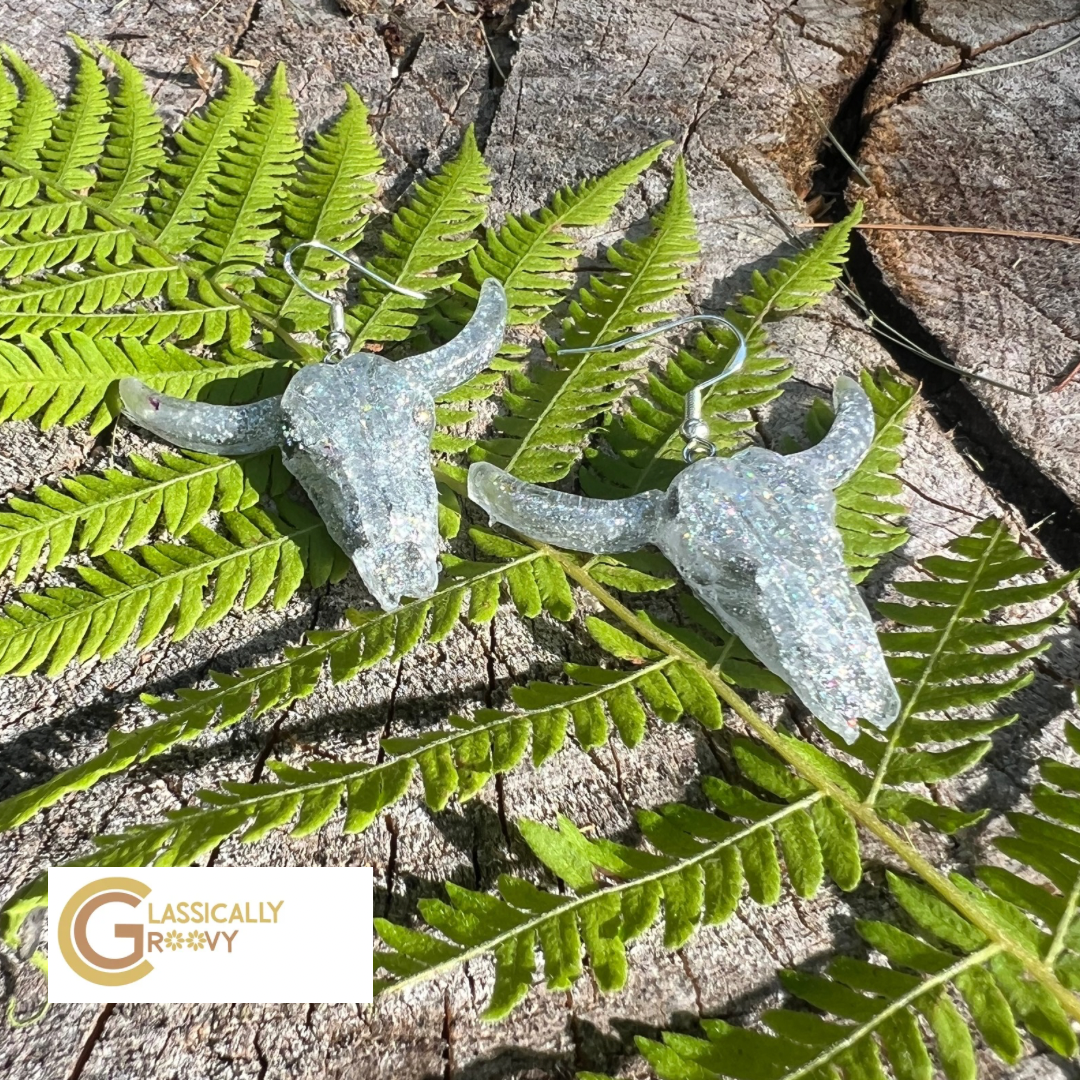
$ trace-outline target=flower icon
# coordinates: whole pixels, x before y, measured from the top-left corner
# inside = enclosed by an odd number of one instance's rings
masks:
[[[195,951],[202,949],[204,946],[203,933],[193,931],[188,934],[186,939],[187,947]]]
[[[181,948],[183,944],[182,935],[176,931],[169,931],[164,938],[164,945],[171,950],[175,951]]]

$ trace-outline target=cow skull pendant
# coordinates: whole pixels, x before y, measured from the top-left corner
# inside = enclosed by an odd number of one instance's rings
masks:
[[[897,718],[900,704],[869,614],[845,567],[842,539],[836,527],[834,489],[850,476],[869,450],[874,433],[874,415],[868,397],[856,381],[841,376],[834,389],[835,421],[828,435],[815,447],[787,457],[756,446],[726,458],[716,457],[700,418],[700,387],[689,395],[684,435],[689,441],[687,460],[706,452],[680,473],[666,492],[652,491],[613,501],[586,498],[523,482],[486,462],[470,466],[468,495],[495,520],[529,537],[565,548],[593,553],[631,551],[653,543],[675,566],[690,588],[732,633],[736,634],[765,666],[787,682],[816,717],[850,743],[856,739],[861,718],[884,730]]]
[[[485,368],[501,345],[507,312],[505,293],[497,279],[485,280],[472,319],[454,339],[439,348],[392,363],[364,350],[333,363],[334,341],[326,361],[300,369],[282,395],[241,406],[220,406],[186,400],[157,392],[134,378],[121,379],[119,389],[124,413],[136,423],[178,447],[212,454],[243,455],[280,447],[285,465],[306,491],[334,541],[344,550],[381,608],[389,611],[399,606],[402,597],[425,598],[436,590],[438,577],[438,496],[429,456],[436,398],[460,385]],[[345,326],[340,307],[335,310],[339,336]]]

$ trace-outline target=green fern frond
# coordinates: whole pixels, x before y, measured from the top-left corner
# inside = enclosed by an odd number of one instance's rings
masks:
[[[516,545],[518,554],[499,562],[467,563],[447,557],[448,569],[438,589],[430,598],[408,602],[395,611],[348,611],[349,629],[311,632],[306,645],[287,648],[282,662],[244,670],[236,675],[210,672],[213,688],[180,690],[176,699],[146,697],[143,701],[167,718],[128,734],[113,733],[106,751],[46,782],[0,804],[0,831],[16,826],[66,794],[85,789],[102,777],[124,769],[135,760],[145,760],[212,727],[220,731],[249,715],[256,717],[310,695],[325,668],[335,683],[347,681],[383,660],[395,661],[425,643],[437,643],[448,635],[462,615],[474,624],[490,621],[497,611],[501,582],[512,580],[523,605],[539,595],[541,608],[557,619],[568,620],[574,611],[569,584],[561,570],[539,552]],[[492,536],[493,545],[501,551],[511,542]]]
[[[272,765],[277,781],[252,788],[227,784],[222,792],[202,792],[202,804],[149,828],[139,826],[102,844],[92,857],[105,865],[120,843],[131,858],[137,844],[143,864],[164,858],[176,865],[178,846],[186,849],[188,836],[215,837],[212,847],[253,821],[261,822],[259,834],[295,823],[308,833],[329,822],[345,787],[349,795],[345,832],[355,832],[367,827],[378,813],[402,796],[415,772],[423,778],[425,800],[432,810],[442,810],[454,795],[463,800],[472,797],[493,776],[516,767],[530,748],[534,765],[546,763],[563,747],[571,717],[597,700],[610,705],[627,685],[648,700],[656,695],[657,678],[669,663],[627,674],[622,684],[582,682],[575,690],[537,708],[511,712],[482,710],[470,719],[452,717],[448,727],[413,738],[383,739],[384,760],[376,764],[350,763],[324,770],[319,764],[304,770]],[[127,733],[114,732],[104,753],[0,805],[0,829],[12,828],[64,794],[89,787],[98,779],[198,736],[212,724],[218,731],[246,712],[246,704],[214,722],[216,711],[167,703],[172,709],[167,719]],[[413,647],[424,627],[417,606],[397,618],[381,613],[361,622],[366,636],[358,648],[352,631],[329,632],[317,642],[293,653],[302,676],[292,683],[297,696],[309,693],[328,655],[335,677],[346,678],[386,658],[398,659]],[[436,605],[427,641],[440,640],[454,624],[445,605]],[[243,677],[215,677],[228,693],[251,692]],[[323,808],[323,817],[316,823],[303,808],[309,800]],[[280,700],[263,698],[257,712],[280,706]],[[281,812],[284,800],[292,803],[293,813]],[[355,816],[361,806],[369,807],[365,817]],[[278,682],[283,678],[285,665],[279,665]]]
[[[18,91],[4,69],[0,65],[0,146],[3,146],[9,131],[14,113],[19,101],[19,95]]]
[[[494,424],[503,437],[481,442],[474,457],[494,462],[526,480],[547,483],[564,477],[574,462],[590,421],[614,404],[631,373],[626,364],[642,355],[644,350],[603,351],[602,343],[622,337],[629,331],[659,322],[670,314],[654,307],[670,300],[686,287],[685,270],[698,256],[695,225],[688,197],[685,168],[680,158],[677,162],[667,203],[653,219],[650,232],[639,242],[624,241],[606,254],[614,269],[591,278],[589,286],[581,290],[563,324],[565,347],[596,347],[596,351],[570,357],[555,357],[556,343],[548,341],[550,363],[527,374],[512,375],[509,388],[502,396],[510,415],[495,417]]]
[[[211,626],[227,615],[241,597],[245,611],[270,596],[276,609],[284,605],[306,577],[313,586],[340,579],[347,569],[347,560],[329,539],[321,522],[307,511],[279,500],[279,518],[256,508],[222,514],[224,535],[199,524],[190,528],[183,543],[156,543],[138,548],[138,557],[110,550],[102,556],[103,567],[77,567],[84,587],[51,587],[37,593],[22,593],[19,602],[6,604],[0,623],[0,674],[24,675],[39,669],[53,676],[74,660],[83,662],[96,655],[107,659],[130,641],[140,649],[160,634],[171,620],[173,640],[180,640],[194,630]]]
[[[790,313],[820,301],[832,289],[845,261],[850,233],[862,213],[859,206],[845,220],[833,226],[814,244],[792,259],[785,259],[766,277],[755,271],[751,293],[740,298],[726,316],[742,331],[747,343],[747,358],[741,371],[704,392],[703,417],[710,426],[710,437],[722,455],[732,452],[745,443],[745,433],[756,426],[748,411],[776,399],[793,370],[789,362],[772,355],[763,327],[768,318]],[[603,431],[610,454],[592,449],[579,479],[586,495],[617,499],[649,489],[665,489],[684,466],[682,455],[684,443],[679,430],[683,422],[686,394],[695,386],[723,371],[736,348],[735,336],[725,328],[711,328],[699,334],[692,349],[682,349],[666,363],[663,373],[649,373],[643,393],[632,395],[625,413],[611,418]]]
[[[735,349],[735,336],[725,329],[711,329],[698,335],[692,350],[682,349],[668,361],[663,374],[649,372],[643,392],[629,397],[624,413],[611,417],[603,432],[603,441],[612,454],[596,448],[587,449],[587,463],[580,473],[581,490],[595,498],[619,498],[652,488],[665,489],[686,464],[681,456],[685,443],[678,431],[682,424],[685,394],[693,387],[724,370]],[[778,396],[792,371],[791,363],[772,354],[765,333],[735,312],[727,315],[747,334],[747,357],[742,371],[705,392],[703,416],[710,426],[710,437],[722,455],[747,444],[745,433],[756,425],[746,410],[761,407]]]
[[[762,1017],[764,1031],[732,1026],[720,1020],[701,1021],[707,1039],[665,1032],[660,1043],[640,1036],[636,1044],[661,1080],[790,1080],[837,1075],[924,1080],[938,1068],[948,1080],[973,1080],[978,1073],[974,1032],[1000,1060],[1013,1065],[1022,1057],[1024,1030],[1067,1058],[1077,1054],[1077,1041],[1059,996],[1068,993],[1038,956],[1043,936],[1011,903],[997,902],[961,877],[953,876],[970,898],[978,897],[1012,935],[1012,948],[991,940],[925,886],[889,873],[889,887],[914,929],[912,933],[886,921],[858,921],[856,927],[867,945],[885,958],[885,965],[844,956],[832,960],[822,974],[794,971],[782,972],[781,981],[792,996],[817,1011],[769,1010]]]
[[[25,921],[34,911],[46,907],[48,898],[48,881],[46,873],[42,873],[28,882],[7,899],[0,911],[0,940],[16,955],[21,955],[20,931]],[[39,949],[30,960],[47,976],[47,960]]]
[[[1050,758],[1044,758],[1038,763],[1042,781],[1031,791],[1031,800],[1037,813],[1014,811],[1007,816],[1015,834],[995,837],[994,843],[1002,852],[1046,881],[1038,884],[1002,867],[982,866],[976,873],[999,900],[1022,912],[1039,926],[1041,954],[1065,986],[1074,991],[1080,991],[1080,921],[1077,917],[1080,890],[1080,767]],[[1065,722],[1065,738],[1074,755],[1080,754],[1080,728],[1070,722]]]
[[[49,200],[34,200],[16,207],[0,208],[0,238],[6,242],[3,251],[25,238],[29,239],[37,238],[40,243],[50,239],[67,241],[69,237],[75,242],[81,241],[84,235],[96,236],[94,231],[84,233],[81,229],[87,218],[87,202],[83,197],[74,196],[62,196]],[[122,225],[112,226],[102,224],[102,230],[129,232]],[[10,270],[6,276],[10,277],[19,276]]]
[[[97,175],[88,168],[96,163],[102,154],[109,127],[106,119],[109,104],[104,75],[88,46],[78,38],[79,60],[74,89],[68,103],[58,116],[40,153],[41,171],[59,186],[77,191],[86,190],[94,184]]]
[[[508,217],[500,229],[487,228],[484,239],[469,255],[469,263],[476,286],[492,276],[502,282],[506,291],[509,312],[508,325],[537,324],[560,301],[571,280],[566,267],[581,254],[572,235],[563,230],[603,226],[627,190],[671,143],[659,143],[635,157],[616,166],[603,175],[585,180],[575,188],[567,187],[555,193],[549,204],[533,215],[525,214]]]
[[[849,247],[851,230],[861,221],[864,206],[859,202],[845,219],[828,229],[816,243],[791,258],[780,258],[776,267],[763,274],[755,270],[751,279],[751,293],[739,299],[743,309],[759,323],[775,317],[819,303],[841,276]]]
[[[197,239],[208,201],[215,197],[215,182],[224,152],[235,146],[237,133],[255,106],[255,85],[240,66],[225,58],[217,58],[226,73],[226,84],[223,92],[210,100],[204,115],[190,114],[174,137],[177,151],[161,164],[156,193],[150,195],[151,219],[158,231],[157,242],[165,250],[173,253],[187,251]]]
[[[222,302],[205,305],[178,297],[175,307],[126,310],[132,306],[122,302],[121,310],[81,312],[49,311],[0,311],[0,336],[9,339],[25,334],[40,336],[53,331],[70,337],[75,331],[99,339],[128,338],[155,344],[172,339],[182,340],[185,344],[217,345],[222,343],[238,349],[250,338],[252,322],[249,312],[243,304]],[[57,292],[82,293],[87,285],[69,278],[55,283]],[[145,283],[153,290],[163,280],[152,270]],[[178,279],[164,278],[165,287]]]
[[[474,624],[489,621],[498,609],[500,585],[504,580],[520,615],[534,617],[544,611],[564,621],[575,611],[567,580],[553,563],[536,551],[478,528],[470,534],[482,551],[503,561],[470,563],[447,555],[443,584],[431,599],[408,603],[396,612],[349,612],[352,629],[312,633],[306,646],[287,650],[283,662],[232,676],[213,674],[214,689],[181,691],[179,700],[146,699],[168,718],[128,734],[113,734],[104,753],[0,805],[0,830],[13,827],[65,794],[85,788],[101,778],[198,735],[213,725],[217,731],[238,721],[251,711],[257,716],[310,694],[326,665],[335,683],[344,681],[384,660],[396,661],[421,644],[442,641],[462,615]],[[717,699],[694,671],[639,644],[598,620],[590,620],[590,630],[612,655],[635,663],[628,671],[567,663],[568,685],[535,682],[512,691],[516,712],[483,711],[470,720],[452,718],[451,727],[414,738],[385,739],[382,746],[390,761],[412,760],[424,777],[426,802],[434,809],[442,809],[452,796],[469,798],[494,776],[517,765],[531,740],[533,765],[540,765],[561,750],[571,729],[582,750],[602,745],[613,727],[627,747],[638,745],[645,731],[645,704],[665,722],[675,722],[688,713],[708,727],[719,727],[722,719]]]
[[[280,63],[263,98],[234,132],[236,143],[221,150],[218,170],[210,178],[212,192],[203,204],[207,222],[192,252],[214,266],[219,280],[233,280],[243,267],[263,267],[269,243],[277,236],[281,197],[285,187],[295,172],[295,160],[302,152],[296,128],[297,111],[288,93],[285,69]]]
[[[415,186],[409,200],[392,215],[379,240],[384,253],[372,259],[370,265],[387,279],[402,287],[426,292],[455,285],[460,275],[451,265],[467,256],[477,242],[473,231],[484,218],[486,199],[490,192],[489,175],[471,125],[466,129],[458,155],[431,177]],[[359,302],[349,309],[349,326],[354,350],[371,341],[402,341],[412,332],[427,301],[361,285]]]
[[[901,521],[908,509],[899,499],[904,489],[896,474],[901,462],[899,450],[904,438],[904,424],[915,398],[916,388],[883,369],[872,375],[865,371],[860,374],[860,381],[873,406],[876,426],[875,437],[868,453],[853,475],[836,490],[837,507],[836,522],[844,542],[845,556],[853,580],[861,582],[885,555],[903,546],[909,535]],[[828,403],[818,399],[807,414],[807,430],[813,443],[820,441],[831,426],[833,413]]]
[[[134,241],[127,229],[113,227],[106,227],[99,230],[67,230],[57,236],[24,230],[19,238],[9,243],[0,244],[0,270],[4,279],[20,278],[63,264],[74,262],[82,263],[104,261],[119,265],[129,262],[134,251]]]
[[[585,181],[576,188],[565,188],[555,194],[549,204],[536,213],[509,217],[498,230],[487,228],[485,237],[469,254],[470,280],[457,282],[456,293],[475,298],[483,281],[493,276],[505,285],[508,307],[508,325],[536,325],[561,301],[573,281],[570,267],[580,254],[572,234],[564,231],[606,224],[622,196],[669,144],[663,142],[600,176]],[[477,403],[490,397],[503,381],[487,371],[441,398],[436,424],[442,427],[464,423],[474,418]],[[456,332],[466,320],[470,310],[453,297],[441,304],[432,321],[445,338]],[[526,346],[505,340],[491,365],[492,371],[519,371]],[[438,451],[457,452],[468,448],[469,443],[437,430],[432,447]]]
[[[271,468],[268,454],[229,459],[188,452],[162,454],[156,462],[136,454],[129,458],[130,473],[109,467],[102,475],[87,473],[61,480],[56,487],[41,485],[34,490],[32,499],[13,497],[0,512],[0,570],[14,563],[13,580],[18,585],[40,564],[54,570],[71,550],[85,551],[94,558],[112,549],[127,550],[143,542],[161,522],[172,537],[181,538],[211,511],[248,510],[269,486]]]
[[[548,990],[568,990],[581,975],[583,951],[601,991],[621,990],[627,976],[626,944],[652,926],[663,910],[666,948],[682,948],[701,925],[723,924],[737,909],[745,883],[753,900],[770,906],[778,901],[783,877],[775,837],[779,839],[790,877],[799,895],[814,896],[824,879],[823,851],[835,858],[838,841],[858,866],[857,841],[850,853],[848,835],[837,838],[836,815],[822,811],[821,795],[810,789],[794,802],[772,808],[714,778],[706,778],[702,790],[719,810],[736,808],[750,823],[737,823],[679,803],[637,814],[638,823],[652,850],[635,849],[604,840],[590,840],[566,818],[560,818],[558,831],[527,820],[518,825],[532,852],[573,892],[549,894],[520,879],[504,875],[498,881],[498,898],[447,884],[449,902],[420,900],[420,914],[437,935],[376,920],[376,931],[392,951],[376,953],[376,963],[392,976],[382,989],[399,989],[486,953],[494,954],[495,981],[485,1018],[502,1019],[526,995],[532,984],[537,946],[543,956]]]
[[[38,182],[13,165],[33,169],[39,165],[41,151],[48,139],[59,110],[55,97],[38,75],[9,46],[1,46],[3,57],[19,79],[22,89],[22,94],[12,113],[0,154],[0,162],[4,166],[0,183],[0,208],[20,207],[34,197],[38,190]]]
[[[151,249],[141,248],[139,263],[116,263],[102,258],[93,272],[77,270],[14,283],[0,290],[0,318],[7,333],[25,332],[29,327],[15,325],[19,315],[42,313],[83,313],[94,312],[139,299],[155,299],[168,289],[171,294],[184,294],[187,290],[187,279],[184,273]]]
[[[720,1021],[702,1021],[706,1040],[665,1032],[661,1042],[638,1037],[637,1046],[661,1080],[795,1080],[836,1075],[923,1080],[939,1069],[948,1080],[972,1080],[979,1073],[975,1036],[1005,1064],[1014,1065],[1024,1055],[1024,1031],[1066,1058],[1078,1054],[1077,1038],[1069,1017],[1077,1012],[1071,992],[1080,989],[1080,925],[1077,920],[1080,878],[1080,768],[1046,758],[1039,765],[1045,781],[1031,793],[1039,814],[1017,813],[1010,816],[1017,834],[995,839],[999,848],[1037,874],[1038,881],[995,865],[977,868],[988,892],[954,873],[952,883],[996,931],[994,940],[921,883],[889,873],[888,883],[910,929],[902,929],[893,922],[862,920],[855,924],[864,941],[885,963],[842,957],[830,961],[824,973],[784,972],[780,978],[790,994],[816,1011],[772,1010],[760,1017],[767,1031],[735,1027]],[[1072,751],[1080,754],[1080,730],[1068,723],[1064,733]]]
[[[114,418],[116,405],[106,399],[120,377],[137,376],[161,391],[180,396],[192,395],[217,379],[241,380],[262,374],[272,378],[279,367],[271,359],[251,353],[237,355],[233,364],[196,356],[171,345],[144,345],[133,337],[114,342],[104,338],[92,338],[78,330],[65,335],[54,331],[46,339],[24,334],[17,345],[0,339],[0,421],[27,419],[36,416],[43,430],[58,423],[70,425],[89,418],[91,434],[99,432]]]
[[[284,193],[284,240],[287,246],[315,238],[345,251],[354,247],[362,235],[379,189],[375,178],[384,163],[370,127],[367,108],[353,89],[346,85],[347,106],[328,133],[318,133],[300,163],[298,174]],[[296,330],[322,329],[326,323],[326,307],[306,295],[277,268],[260,280],[260,289],[271,296],[276,317],[287,318]],[[322,290],[339,284],[333,280],[345,269],[337,258],[316,250],[306,249],[293,258],[293,267],[315,277],[311,287]]]
[[[910,783],[933,783],[971,768],[991,748],[987,735],[1016,719],[1008,716],[968,719],[941,718],[957,709],[995,705],[1029,684],[1034,676],[1026,662],[1050,646],[1042,638],[1064,612],[1064,605],[1051,615],[1028,623],[1004,622],[1001,616],[1012,608],[1053,598],[1078,575],[1016,583],[1016,579],[1039,573],[1045,562],[1026,555],[999,520],[989,519],[947,545],[948,554],[921,559],[922,580],[894,582],[895,590],[915,603],[882,602],[877,605],[882,614],[902,628],[879,635],[903,703],[898,721],[884,735],[864,730],[849,752],[867,765],[875,777],[867,798],[900,823],[905,823],[907,805],[902,794],[882,789]],[[1021,642],[1034,638],[1034,643],[1022,648]]]
[[[120,214],[133,213],[141,208],[152,176],[166,160],[162,143],[163,124],[146,89],[142,74],[124,57],[112,49],[104,48],[101,52],[112,64],[119,78],[119,88],[113,97],[108,138],[98,167],[100,178],[94,192],[95,198],[103,202],[107,210]]]

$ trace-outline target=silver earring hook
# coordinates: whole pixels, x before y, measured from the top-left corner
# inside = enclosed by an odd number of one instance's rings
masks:
[[[682,453],[687,464],[704,457],[714,457],[717,452],[716,445],[709,440],[709,428],[703,417],[703,392],[741,370],[747,358],[747,341],[740,329],[724,317],[705,313],[699,313],[678,318],[633,335],[600,345],[581,348],[559,349],[555,355],[569,355],[612,350],[649,339],[684,325],[695,323],[705,323],[723,325],[734,333],[739,344],[724,371],[692,388],[685,397],[684,420],[679,432],[687,443]]]
[[[294,284],[309,297],[327,305],[330,309],[330,330],[327,336],[328,353],[327,360],[342,359],[350,344],[350,337],[346,328],[344,307],[340,300],[316,292],[302,280],[292,264],[292,257],[295,252],[307,248],[323,251],[333,255],[388,290],[407,297],[423,300],[428,298],[428,294],[400,286],[390,281],[351,256],[317,239],[296,243],[284,255],[283,268]]]

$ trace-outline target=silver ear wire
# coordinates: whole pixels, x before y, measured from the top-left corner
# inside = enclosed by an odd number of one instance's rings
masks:
[[[330,361],[343,358],[350,345],[350,338],[346,328],[344,307],[340,300],[320,294],[305,284],[291,263],[294,252],[307,248],[323,251],[333,255],[383,287],[400,295],[423,300],[428,298],[428,294],[400,286],[390,281],[351,256],[319,240],[315,239],[297,243],[284,254],[283,269],[295,285],[309,297],[327,305],[330,309],[330,330],[327,336],[328,353],[326,359]]]
[[[741,370],[747,357],[747,340],[738,327],[724,317],[705,313],[701,313],[677,318],[633,335],[596,346],[556,350],[558,356],[603,351],[609,351],[649,339],[684,325],[696,323],[719,324],[731,330],[737,338],[738,345],[728,364],[722,372],[694,387],[686,395],[684,410],[684,421],[679,431],[687,444],[683,452],[684,461],[690,463],[702,457],[714,457],[717,451],[716,446],[708,439],[709,429],[703,417],[703,392]]]

